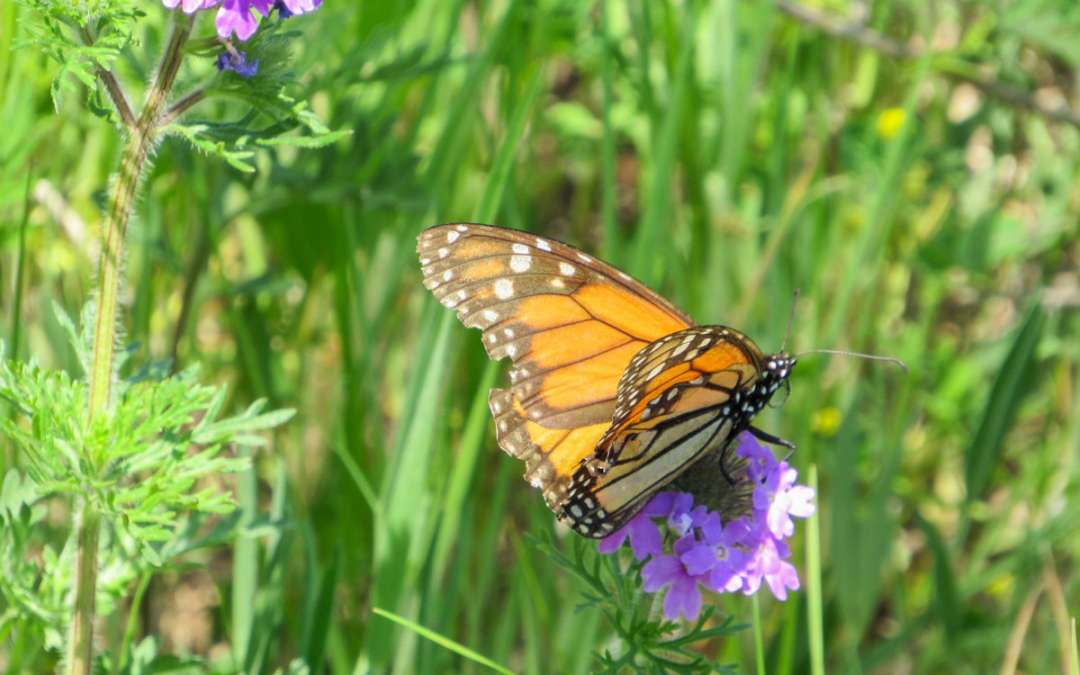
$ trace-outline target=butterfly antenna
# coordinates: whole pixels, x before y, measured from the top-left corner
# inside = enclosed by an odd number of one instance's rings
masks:
[[[800,293],[799,288],[794,288],[793,298],[789,314],[789,318],[783,341],[780,350],[781,354],[785,351],[786,345],[791,335],[796,313],[796,308]]]
[[[878,355],[852,351],[831,349],[812,349],[795,356],[799,358],[805,355],[818,353],[844,356],[891,363],[900,367],[906,374],[909,370],[907,364],[900,359],[893,357]]]

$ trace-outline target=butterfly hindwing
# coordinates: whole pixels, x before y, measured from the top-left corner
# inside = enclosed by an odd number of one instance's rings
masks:
[[[632,360],[619,384],[615,420],[598,443],[597,452],[578,467],[562,514],[577,531],[588,536],[604,536],[623,524],[645,501],[714,448],[730,443],[771,392],[757,385],[765,357],[749,338],[735,330],[720,326],[696,326],[654,341]]]

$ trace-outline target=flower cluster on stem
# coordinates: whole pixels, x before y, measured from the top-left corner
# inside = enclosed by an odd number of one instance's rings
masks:
[[[633,519],[598,544],[601,553],[614,554],[628,539],[635,558],[646,562],[641,571],[644,591],[652,593],[667,589],[663,607],[665,617],[673,621],[681,615],[691,621],[698,617],[703,605],[701,587],[717,593],[739,592],[749,595],[756,593],[764,583],[778,600],[785,600],[789,590],[799,589],[798,573],[789,560],[791,552],[787,541],[795,532],[794,518],[807,518],[815,512],[814,489],[796,483],[797,471],[785,461],[779,461],[750,434],[744,433],[738,440],[737,456],[742,460],[733,478],[736,483],[747,482],[752,488],[752,497],[746,513],[722,514],[703,504],[696,504],[692,493],[671,491],[658,493]]]

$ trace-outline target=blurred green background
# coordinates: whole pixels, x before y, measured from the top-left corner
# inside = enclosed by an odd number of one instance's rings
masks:
[[[374,606],[402,614],[519,672],[588,672],[592,651],[611,646],[609,629],[596,612],[579,612],[577,583],[528,542],[525,535],[556,529],[538,494],[520,480],[521,466],[496,447],[485,399],[501,370],[487,363],[476,332],[461,328],[422,288],[414,248],[419,229],[442,222],[479,219],[555,237],[601,256],[644,280],[703,322],[737,325],[768,351],[780,347],[797,287],[792,350],[842,347],[904,358],[911,372],[849,359],[806,357],[794,373],[789,401],[763,414],[762,426],[798,443],[794,464],[819,468],[826,659],[833,672],[925,673],[1054,672],[1066,668],[1072,618],[1080,610],[1077,453],[1080,448],[1080,116],[1080,7],[1072,0],[957,1],[805,0],[806,5],[730,0],[328,2],[295,26],[306,34],[295,57],[299,91],[331,127],[354,130],[350,138],[322,151],[274,150],[259,154],[257,174],[243,175],[171,138],[162,144],[131,230],[123,326],[140,359],[201,363],[204,380],[228,383],[236,406],[261,396],[299,412],[236,485],[245,518],[269,512],[287,525],[270,538],[244,539],[157,576],[148,588],[138,630],[159,636],[169,650],[217,656],[255,644],[253,668],[268,671],[300,654],[329,672],[478,672],[483,669],[371,613]],[[7,352],[62,368],[75,365],[50,303],[75,313],[91,295],[102,201],[120,146],[116,132],[71,94],[56,111],[48,94],[54,67],[32,49],[8,49],[20,37],[20,8],[0,3],[0,307]],[[763,600],[768,672],[800,673],[808,667],[806,596],[799,592],[785,604]],[[167,15],[156,1],[147,0],[144,37],[116,70],[134,91],[159,52]],[[712,655],[753,670],[750,631],[710,645]],[[725,612],[750,622],[749,599],[712,598]],[[117,613],[101,630],[102,646],[115,645],[127,616]],[[795,559],[803,569],[805,530],[796,537]]]

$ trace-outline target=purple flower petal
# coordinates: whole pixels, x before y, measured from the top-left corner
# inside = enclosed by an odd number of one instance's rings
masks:
[[[278,0],[275,4],[279,10],[284,7],[289,16],[294,15],[301,14],[313,11],[319,8],[322,4],[322,0]]]
[[[643,589],[647,592],[655,592],[672,583],[683,575],[683,566],[676,556],[662,555],[651,559],[642,569]]]
[[[652,519],[640,513],[640,517],[636,517],[628,524],[631,544],[636,559],[643,560],[649,556],[660,555],[663,551],[663,539],[658,526]]]
[[[643,509],[642,512],[650,516],[657,517],[667,517],[671,512],[677,492],[660,492],[655,495]]]
[[[696,620],[702,607],[702,598],[695,579],[684,577],[675,581],[667,592],[664,604],[664,613],[666,618],[673,621],[677,619],[681,613],[688,621]]]
[[[598,548],[599,552],[605,555],[615,553],[623,544],[629,535],[630,529],[630,523],[628,523],[601,540],[598,544]]]
[[[252,14],[250,0],[225,0],[218,11],[215,23],[218,35],[227,40],[234,32],[239,40],[246,40],[253,35],[258,25],[258,21]]]
[[[658,526],[644,509],[636,515],[621,528],[599,542],[598,549],[602,554],[611,554],[617,551],[629,537],[635,556],[638,560],[643,560],[650,556],[659,555],[663,550],[663,538]]]
[[[783,601],[787,599],[787,590],[797,590],[800,586],[797,571],[791,563],[782,560],[777,562],[777,567],[772,573],[765,576],[765,579],[772,593],[778,600]]]
[[[679,559],[684,566],[687,573],[692,576],[699,576],[705,574],[718,565],[719,561],[717,556],[715,547],[707,544],[699,544],[694,546],[684,553],[680,554]]]
[[[794,516],[802,518],[806,518],[814,514],[816,510],[816,505],[814,504],[815,494],[814,489],[807,486],[800,485],[796,485],[789,491],[790,501],[789,513]]]
[[[719,513],[713,512],[709,512],[703,523],[699,527],[702,536],[705,541],[711,544],[717,544],[725,534],[725,530]]]

